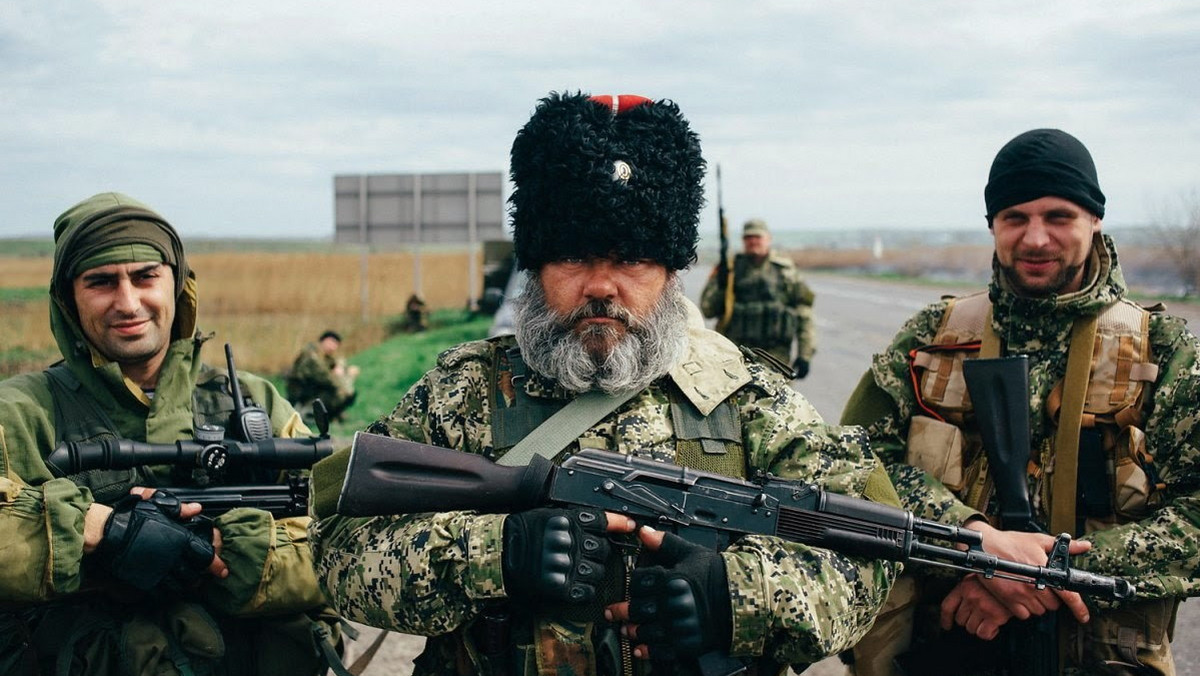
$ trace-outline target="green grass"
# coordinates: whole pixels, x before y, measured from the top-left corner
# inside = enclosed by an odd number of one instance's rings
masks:
[[[0,380],[22,373],[41,370],[61,358],[58,348],[52,348],[45,350],[33,350],[22,347],[13,347],[5,349],[0,349]]]
[[[4,256],[31,257],[44,257],[53,256],[54,248],[54,242],[52,238],[32,237],[16,237],[14,238],[0,238],[0,249]]]
[[[46,301],[48,298],[48,291],[46,287],[23,287],[19,288],[0,288],[0,303],[14,302],[19,303],[35,301]]]
[[[345,420],[331,424],[331,435],[347,443],[355,431],[360,431],[383,415],[390,413],[407,390],[427,371],[434,366],[438,354],[448,348],[460,343],[484,338],[492,319],[489,315],[473,317],[460,310],[448,310],[432,313],[429,330],[419,333],[397,335],[349,357],[348,362],[361,368],[357,383],[357,398],[354,404],[342,414]],[[282,377],[274,377],[273,381],[280,391],[285,391]]]

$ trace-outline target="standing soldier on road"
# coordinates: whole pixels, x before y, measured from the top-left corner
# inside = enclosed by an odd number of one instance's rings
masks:
[[[786,365],[791,365],[795,378],[806,378],[816,348],[813,315],[814,294],[800,274],[793,261],[772,252],[770,232],[762,219],[750,219],[743,225],[743,252],[735,257],[733,268],[734,289],[732,314],[727,324],[718,323],[717,330],[734,342],[752,348],[761,348]],[[700,307],[705,317],[722,319],[725,313],[727,280],[715,269],[702,292]],[[797,347],[793,361],[793,341]]]
[[[675,104],[632,96],[551,95],[540,103],[513,143],[511,210],[518,266],[529,279],[516,310],[516,335],[463,344],[442,353],[437,363],[371,431],[513,462],[531,439],[540,440],[561,460],[586,447],[742,477],[761,471],[815,482],[840,492],[888,501],[892,490],[857,429],[830,427],[774,367],[704,327],[684,293],[678,272],[694,262],[705,165],[697,138]],[[592,675],[697,673],[695,656],[725,653],[750,664],[752,674],[778,674],[850,646],[866,631],[890,585],[895,566],[762,536],[745,536],[720,553],[594,509],[546,507],[510,514],[451,512],[366,519],[333,514],[348,459],[339,453],[314,467],[315,538],[320,576],[339,608],[356,621],[430,637],[414,668],[417,675]],[[584,419],[577,425],[542,425],[558,410]]]
[[[197,286],[176,231],[158,214],[124,195],[104,192],[63,212],[54,225],[56,247],[50,291],[50,318],[63,360],[41,372],[0,381],[0,627],[0,673],[105,676],[317,674],[325,669],[313,629],[329,636],[338,621],[325,603],[314,575],[305,529],[307,518],[278,519],[259,509],[234,509],[210,522],[193,522],[200,505],[180,502],[168,493],[137,488],[190,483],[190,469],[142,465],[127,469],[98,469],[59,478],[45,461],[58,444],[116,438],[163,443],[192,439],[199,424],[228,426],[234,408],[226,371],[201,365],[200,348],[207,338],[197,331]],[[267,380],[239,371],[240,389],[268,413],[274,436],[292,437],[308,434],[299,417]]]
[[[1059,130],[1039,129],[1019,135],[998,151],[985,192],[988,225],[995,240],[994,275],[988,291],[933,304],[907,321],[887,350],[878,355],[847,404],[841,422],[867,426],[873,449],[885,462],[907,508],[922,517],[981,530],[985,549],[1003,557],[1045,566],[1052,534],[1067,531],[1084,538],[1073,551],[1091,548],[1072,562],[1092,572],[1127,578],[1137,586],[1137,600],[1114,606],[1063,593],[970,576],[960,582],[902,576],[872,633],[854,651],[858,676],[894,673],[891,657],[909,649],[908,627],[912,627],[912,650],[900,660],[931,656],[958,674],[1002,673],[1010,652],[1030,649],[994,639],[1004,624],[1067,607],[1056,619],[1065,636],[1057,660],[1067,674],[1175,674],[1169,641],[1179,600],[1197,594],[1200,565],[1200,441],[1198,341],[1181,320],[1125,300],[1126,288],[1113,241],[1100,231],[1106,203],[1090,153],[1077,139]],[[998,473],[982,451],[972,403],[964,394],[963,359],[1022,354],[1029,356],[1031,443],[1026,481],[1034,518],[1044,533],[997,530],[998,507],[992,481]],[[961,635],[958,651],[946,630],[957,624],[985,642]],[[950,654],[974,656],[973,666],[956,665]],[[1074,464],[1077,472],[1055,471]]]

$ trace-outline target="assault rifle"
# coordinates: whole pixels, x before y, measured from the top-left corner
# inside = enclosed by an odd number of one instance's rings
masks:
[[[1132,598],[1135,590],[1127,581],[1071,568],[1066,556],[1040,567],[1002,559],[984,551],[978,531],[921,519],[902,509],[825,491],[814,485],[764,474],[748,481],[594,449],[583,449],[558,465],[537,454],[526,467],[500,466],[481,456],[414,442],[359,432],[354,437],[346,475],[337,506],[338,513],[349,516],[373,516],[463,510],[508,514],[547,504],[587,506],[630,516],[640,523],[673,532],[696,544],[722,549],[744,534],[765,534],[853,555],[938,566],[1119,600]],[[926,540],[942,541],[951,546],[935,544]],[[1063,535],[1064,550],[1070,536]]]
[[[128,439],[106,438],[85,442],[62,442],[45,460],[54,476],[62,477],[91,470],[128,469],[146,465],[170,465],[183,469],[199,470],[208,486],[160,487],[186,502],[200,502],[205,516],[217,516],[240,506],[267,510],[277,517],[307,515],[309,479],[291,471],[285,477],[286,483],[260,483],[241,485],[220,485],[227,474],[242,477],[259,470],[304,470],[336,450],[328,434],[328,415],[320,401],[316,401],[315,412],[319,436],[306,438],[273,438],[269,416],[264,409],[245,402],[238,384],[230,346],[226,343],[225,350],[234,409],[230,417],[230,427],[239,438],[228,438],[224,427],[208,424],[199,425],[194,432],[194,439],[165,443],[140,442]]]

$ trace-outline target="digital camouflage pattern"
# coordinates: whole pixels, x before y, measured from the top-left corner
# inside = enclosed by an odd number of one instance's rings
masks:
[[[1200,400],[1200,344],[1182,320],[1161,312],[1152,312],[1149,323],[1152,357],[1160,371],[1144,406],[1146,446],[1167,486],[1162,505],[1147,518],[1086,535],[1093,545],[1092,551],[1072,558],[1073,565],[1090,571],[1124,578],[1136,585],[1139,600],[1197,595],[1200,567],[1200,414],[1195,403]],[[874,450],[886,466],[906,508],[927,519],[958,525],[976,512],[933,476],[905,463],[909,423],[918,410],[909,369],[909,351],[932,343],[947,306],[946,300],[928,306],[905,323],[887,350],[874,356],[871,369],[847,405],[842,417],[843,424],[863,424],[867,429]],[[1046,396],[1065,373],[1071,325],[1077,317],[1094,314],[1125,297],[1126,287],[1112,240],[1106,235],[1096,236],[1088,278],[1079,292],[1046,299],[1015,296],[996,267],[989,292],[993,305],[993,327],[1006,347],[1005,354],[1026,354],[1030,356],[1031,440],[1033,448],[1049,448],[1056,430],[1046,415]],[[1113,604],[1084,596],[1095,616]],[[1044,527],[1049,523],[1040,501],[1034,500],[1035,515]],[[1031,497],[1041,494],[1036,481],[1031,487]]]
[[[739,254],[734,258],[734,308],[729,325],[721,331],[735,343],[766,349],[787,365],[792,363],[792,342],[796,341],[796,357],[811,362],[816,350],[815,327],[813,319],[814,294],[790,259],[772,254],[757,264],[750,256]],[[724,316],[725,280],[714,271],[702,292],[700,307],[705,317],[713,318]]]
[[[481,613],[505,599],[501,559],[503,515],[452,512],[414,516],[355,519],[333,516],[311,526],[319,576],[342,613],[350,619],[407,633],[430,636],[425,652],[417,661],[416,674],[453,674],[466,654],[474,664],[468,671],[479,671],[480,657],[468,630]],[[705,415],[730,394],[742,419],[742,442],[750,467],[786,477],[815,481],[836,492],[861,495],[869,475],[881,476],[859,429],[825,426],[813,408],[776,373],[755,362],[744,362],[740,351],[716,333],[693,328],[689,355],[670,375],[659,380],[586,432],[566,453],[589,447],[669,461],[676,456],[666,388],[678,386]],[[895,577],[896,565],[851,557],[765,537],[745,537],[724,552],[733,603],[733,653],[745,656],[765,655],[781,664],[815,662],[852,644],[866,631]],[[506,349],[516,345],[512,336],[465,344],[442,353],[435,368],[414,385],[391,413],[373,425],[369,431],[497,458],[506,450],[493,446],[491,386]],[[597,674],[589,622],[542,616],[535,626],[514,627],[515,635],[536,636],[554,663],[542,667],[569,676]],[[565,399],[570,395],[533,372],[524,386],[530,397]],[[504,392],[505,406],[513,403],[513,391]],[[341,479],[315,475],[314,483]],[[610,570],[623,567],[618,559],[610,562]],[[590,610],[596,616],[602,607],[608,600]]]

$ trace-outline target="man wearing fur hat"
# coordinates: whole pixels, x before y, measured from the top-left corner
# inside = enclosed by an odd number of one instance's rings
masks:
[[[733,263],[733,307],[728,319],[724,322],[727,278],[719,274],[721,265],[716,267],[702,291],[700,306],[705,317],[718,319],[717,330],[734,342],[748,347],[764,349],[783,363],[791,365],[794,378],[801,379],[807,376],[816,347],[813,314],[814,294],[790,258],[772,253],[771,234],[764,219],[747,220],[743,227],[743,252],[735,257]]]
[[[1073,565],[1101,574],[1123,577],[1137,586],[1136,600],[1119,604],[973,576],[960,580],[902,576],[873,632],[854,651],[857,675],[897,673],[891,659],[899,652],[907,673],[1022,673],[1011,659],[1030,653],[1030,643],[1014,644],[1017,620],[1055,612],[1062,640],[1050,635],[1060,674],[1175,674],[1169,643],[1178,601],[1200,591],[1200,516],[1194,508],[1200,496],[1200,422],[1195,413],[1200,394],[1200,343],[1179,318],[1129,302],[1113,239],[1100,232],[1106,205],[1091,155],[1078,139],[1057,129],[1037,129],[1013,138],[994,158],[985,192],[988,224],[994,238],[994,276],[988,291],[935,303],[908,320],[886,351],[877,355],[843,412],[842,423],[866,425],[875,451],[887,465],[906,507],[922,517],[981,530],[985,549],[1006,558],[1045,566],[1053,534],[1068,532],[1083,539],[1073,543]],[[963,396],[963,359],[1029,355],[1031,441],[1027,480],[1033,515],[1043,534],[998,530],[998,507],[970,398]],[[972,635],[944,633],[956,624]]]
[[[892,491],[858,429],[827,426],[779,372],[710,330],[683,292],[678,272],[694,262],[704,169],[699,142],[675,104],[632,96],[598,97],[565,94],[544,98],[513,143],[511,208],[517,262],[529,279],[516,312],[516,335],[464,344],[440,354],[437,363],[371,431],[501,459],[523,439],[548,433],[542,422],[564,407],[599,398],[612,406],[556,455],[558,461],[582,448],[597,448],[746,478],[758,470],[819,483],[835,491],[887,501]],[[626,517],[585,509],[542,508],[508,515],[450,512],[369,519],[339,517],[320,493],[341,486],[346,461],[337,454],[314,468],[314,537],[319,575],[341,612],[354,620],[429,637],[415,674],[549,674],[696,673],[696,655],[722,653],[743,659],[754,673],[780,673],[790,664],[811,663],[854,643],[865,632],[891,583],[895,566],[760,536],[743,537],[723,552],[697,547],[673,535],[639,527]],[[677,615],[653,602],[654,592],[669,589],[685,610]]]
[[[125,195],[104,192],[75,205],[56,220],[54,265],[50,287],[50,318],[63,359],[42,372],[18,376],[0,383],[0,619],[0,673],[9,674],[163,675],[168,674],[315,674],[325,669],[312,633],[319,625],[327,636],[336,621],[316,585],[303,519],[276,519],[261,509],[237,509],[204,523],[195,521],[201,507],[150,488],[191,481],[171,467],[141,465],[128,469],[97,469],[61,477],[52,472],[46,457],[61,443],[117,438],[163,443],[192,438],[197,424],[228,425],[233,407],[226,372],[201,365],[200,348],[205,339],[197,330],[197,284],[175,230],[159,214]],[[239,371],[242,392],[267,411],[276,436],[307,434],[296,413],[266,380]]]

